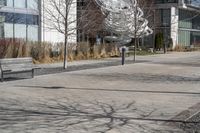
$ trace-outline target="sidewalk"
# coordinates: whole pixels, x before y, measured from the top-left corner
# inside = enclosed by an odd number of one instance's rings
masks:
[[[159,54],[143,56],[136,56],[136,63],[141,62],[147,61],[150,62],[159,62],[172,61],[179,60],[181,63],[181,60],[183,60],[187,58],[194,58],[194,56],[198,56],[200,53],[200,52],[169,52],[166,54]],[[96,64],[100,64],[118,62],[119,65],[121,65],[121,57],[117,57],[119,58],[108,58],[85,60],[81,60],[69,62],[67,64],[68,67],[77,66],[92,65]],[[63,62],[58,62],[58,63],[41,64],[37,64],[35,65],[41,68],[54,68],[63,67]],[[128,56],[130,57],[126,57],[126,60],[125,65],[126,63],[130,64],[131,63],[129,62],[134,63],[133,61],[134,57],[132,56]]]
[[[91,69],[98,68],[108,67],[113,66],[117,66],[121,65],[121,59],[120,57],[118,58],[108,58],[96,60],[82,60],[78,61],[68,62],[67,67],[67,69],[63,69],[63,62],[50,64],[36,64],[36,66],[42,68],[36,70],[35,73],[36,77],[38,75],[42,75],[58,73],[65,72],[81,70]],[[124,64],[131,64],[136,63],[133,61],[133,57],[127,57],[126,59],[126,63]],[[142,61],[137,61],[137,63],[140,62]]]
[[[100,59],[84,60],[73,61],[71,62],[67,62],[67,65],[68,67],[75,66],[92,65],[93,64],[106,63],[117,62],[121,63],[121,57],[117,57],[119,58],[106,58]],[[57,63],[41,64],[36,64],[37,67],[44,68],[50,68],[63,67],[63,62],[57,62]],[[130,61],[133,60],[133,57],[126,57],[126,61]]]
[[[119,58],[108,58],[92,60],[82,60],[70,62],[68,62],[67,67],[68,65],[67,69],[63,69],[63,62],[58,63],[46,64],[37,64],[36,66],[42,68],[37,70],[36,69],[35,75],[42,75],[58,73],[65,72],[83,70],[90,69],[107,67],[116,66],[120,66],[121,64],[121,57],[117,57]],[[195,58],[199,56],[200,52],[187,52],[189,53],[181,52],[173,52],[175,53],[159,54],[144,56],[136,56],[136,62],[133,61],[133,56],[126,57],[125,64],[143,63],[158,64],[169,64],[177,66],[199,66],[198,62],[199,62],[198,58]],[[186,62],[184,61],[187,60]]]

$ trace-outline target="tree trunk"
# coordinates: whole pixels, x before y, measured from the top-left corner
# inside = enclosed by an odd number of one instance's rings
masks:
[[[134,62],[136,62],[136,54],[137,40],[137,5],[135,8],[135,11],[134,15],[135,19],[134,23],[135,27],[134,40]]]
[[[136,52],[137,42],[137,38],[135,34],[134,43],[134,63],[136,60]]]
[[[65,35],[64,48],[64,64],[63,69],[66,69],[67,67],[67,42],[68,44],[67,39],[67,35]]]
[[[66,10],[65,14],[66,12],[65,17],[65,21],[64,19],[65,23],[65,32],[64,37],[65,35],[64,46],[64,63],[63,68],[66,69],[67,67],[67,51],[68,37],[68,8],[67,8],[66,9]],[[67,7],[67,3],[66,1],[65,5],[66,3],[66,7]]]

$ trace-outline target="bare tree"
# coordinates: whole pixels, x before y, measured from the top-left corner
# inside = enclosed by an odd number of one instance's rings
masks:
[[[45,0],[43,8],[44,8],[44,14],[43,14],[45,18],[44,17],[46,23],[45,24],[46,28],[50,29],[51,30],[55,30],[64,35],[64,61],[63,68],[66,69],[67,67],[67,53],[68,37],[71,35],[75,34],[76,30],[76,21],[77,23],[76,16],[76,1],[74,0]]]
[[[132,8],[134,8],[134,11],[132,12],[135,19],[134,20],[132,24],[134,25],[134,30],[135,28],[133,36],[134,38],[134,61],[136,61],[136,48],[138,47],[137,45],[139,40],[137,39],[142,38],[146,35],[152,34],[154,32],[150,29],[147,30],[146,28],[148,28],[147,26],[149,23],[149,21],[146,21],[151,17],[152,17],[153,13],[152,15],[153,0],[145,1],[147,0],[140,0],[136,3],[134,3],[134,0],[129,0],[131,4]],[[141,17],[138,17],[138,15],[140,15],[141,13]],[[135,8],[134,6],[135,4]],[[143,25],[144,25],[143,27],[142,25]],[[141,25],[142,27],[141,29]]]
[[[83,32],[83,34],[87,36],[87,42],[89,38],[95,38],[98,33],[99,32],[103,30],[103,23],[104,17],[99,8],[97,8],[96,3],[94,0],[85,0],[84,3],[85,3],[84,6],[78,6],[78,16],[77,14],[79,20],[77,26],[78,24],[78,30]],[[81,20],[80,22],[80,18],[81,16]]]

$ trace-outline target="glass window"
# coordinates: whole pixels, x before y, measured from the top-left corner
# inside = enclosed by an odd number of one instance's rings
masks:
[[[13,7],[13,0],[7,0],[6,6],[7,5],[9,7]]]
[[[4,23],[4,34],[5,38],[13,38],[13,24],[8,23]]]
[[[1,17],[2,16],[5,16],[5,22],[10,23],[14,23],[12,22],[16,23],[21,24],[38,25],[39,24],[38,19],[38,15],[21,14],[16,13],[12,13],[0,12]]]
[[[191,32],[191,45],[194,45],[196,47],[200,47],[200,32]]]
[[[6,16],[5,17],[4,21],[8,23],[12,23],[13,21],[13,13],[0,12],[1,17],[2,16]]]
[[[15,32],[14,30],[15,34],[15,38],[26,39],[26,25],[24,24],[14,24],[14,28]]]
[[[199,15],[198,16],[196,15],[196,17],[194,17],[194,19],[192,20],[192,27],[193,29],[197,29],[200,30],[200,16]],[[195,15],[194,15],[195,16]]]
[[[187,4],[195,6],[200,7],[200,1],[198,0],[185,0],[185,4]]]
[[[27,24],[32,25],[38,25],[38,16],[36,15],[28,15],[26,16],[27,18]]]
[[[30,9],[38,10],[38,0],[27,0],[27,8]]]
[[[4,23],[5,17],[4,16],[0,16],[0,38],[3,38],[4,36]]]
[[[26,24],[26,16],[28,15],[24,14],[14,14],[14,23],[21,24]]]
[[[6,0],[0,0],[0,4],[1,6],[5,6],[6,4]]]
[[[28,36],[28,40],[31,41],[38,41],[38,26],[34,25],[28,25],[27,33],[28,32],[27,34]]]
[[[170,9],[162,9],[161,12],[161,21],[163,26],[170,26],[171,22],[171,14]]]
[[[190,39],[191,41],[190,31],[179,30],[179,35],[178,39],[179,45],[184,46],[190,46]]]
[[[182,28],[186,28],[191,29],[192,27],[192,19],[195,15],[196,14],[192,14],[192,12],[185,10],[179,10],[179,27]]]
[[[0,38],[4,38],[4,25],[2,24],[0,24]]]
[[[19,8],[26,8],[26,0],[14,0],[14,7]]]
[[[0,16],[0,24],[4,22],[5,21],[5,17],[4,16]]]

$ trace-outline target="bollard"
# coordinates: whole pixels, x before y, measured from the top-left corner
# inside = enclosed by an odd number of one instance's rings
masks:
[[[122,65],[126,64],[125,63],[125,52],[126,50],[123,46],[122,51]]]

